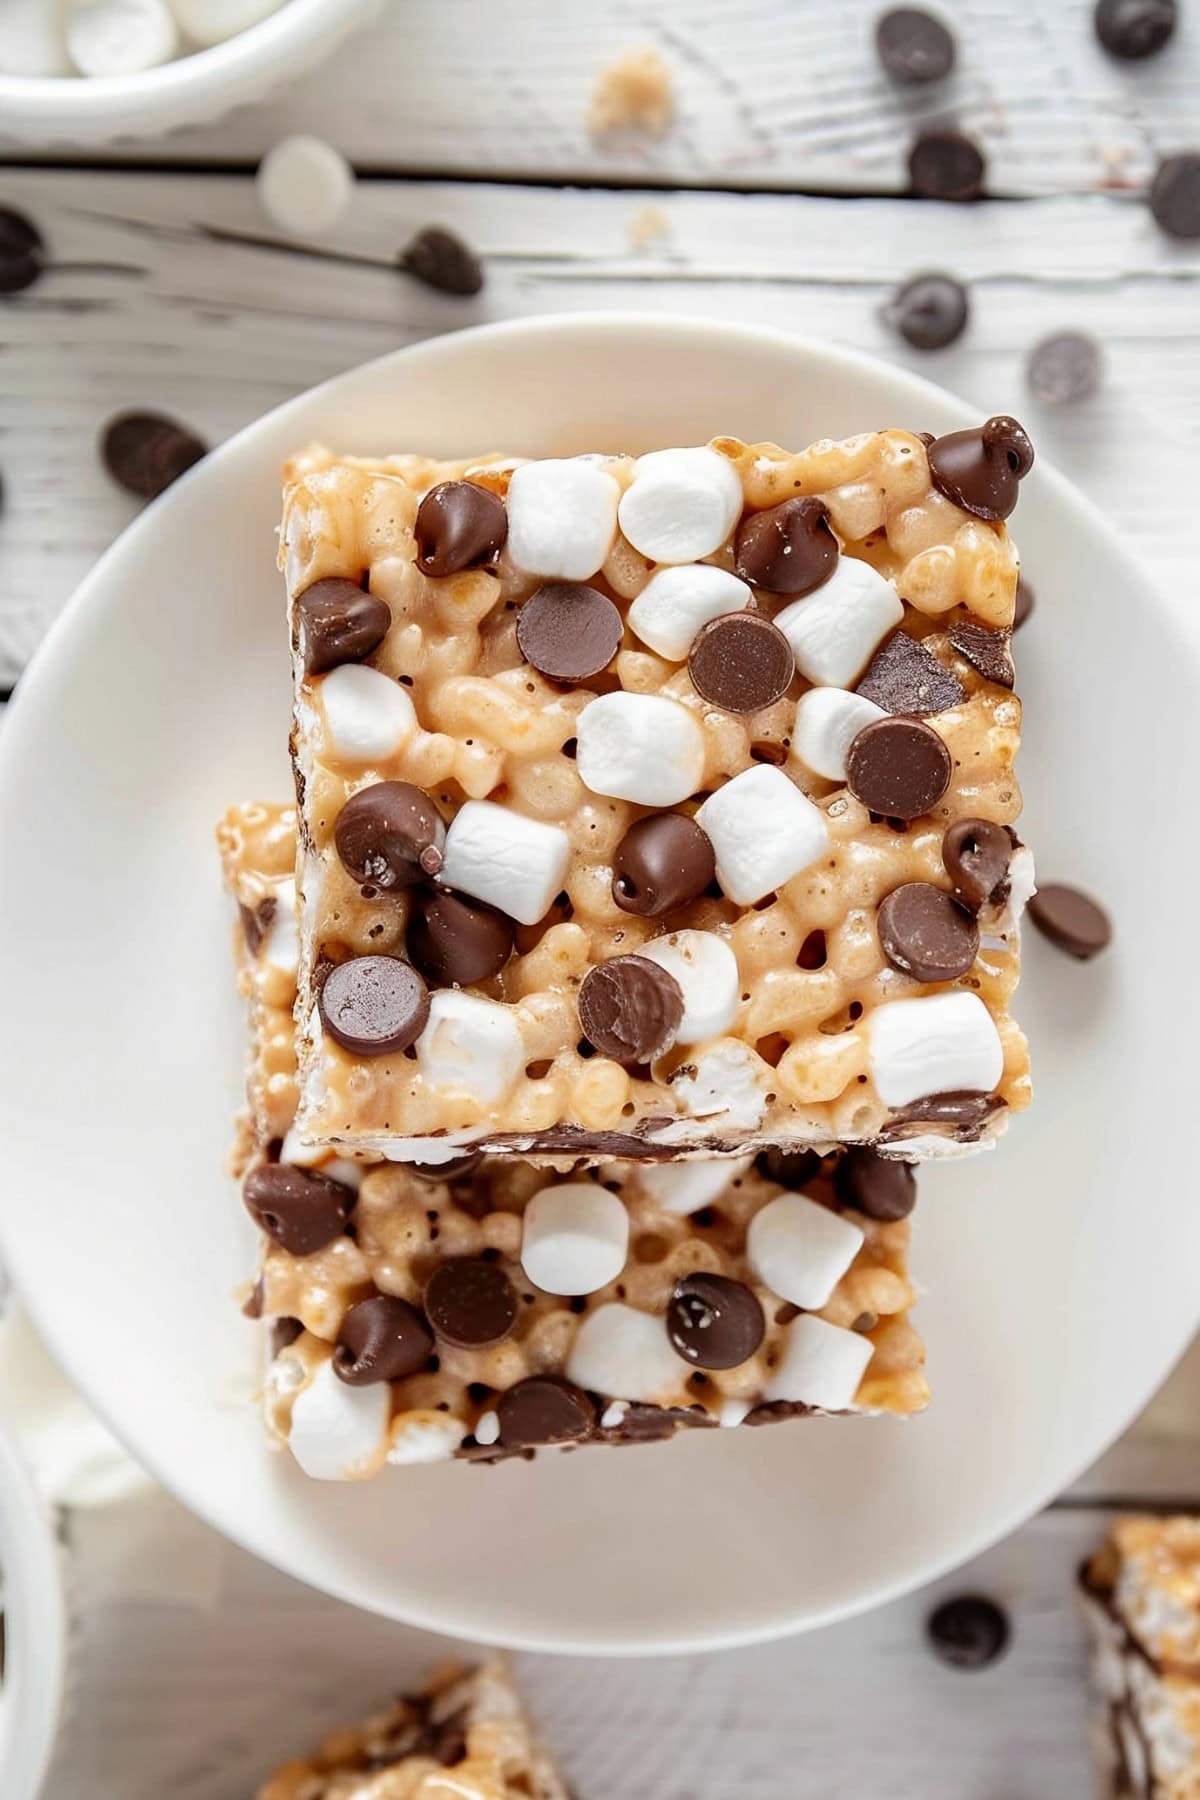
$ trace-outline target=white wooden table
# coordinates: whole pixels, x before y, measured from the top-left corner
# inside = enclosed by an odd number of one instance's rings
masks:
[[[306,386],[385,349],[470,322],[538,311],[635,306],[760,321],[870,349],[922,370],[990,410],[1012,410],[1133,542],[1184,607],[1196,607],[1193,522],[1200,451],[1200,251],[1164,240],[1138,196],[1157,155],[1200,144],[1200,5],[1165,55],[1141,66],[1111,64],[1091,41],[1086,0],[958,0],[959,70],[942,89],[898,91],[882,78],[869,47],[873,0],[613,0],[603,9],[585,0],[385,0],[381,19],[284,96],[208,129],[132,146],[86,167],[60,155],[0,167],[0,201],[29,211],[61,266],[0,310],[0,459],[8,500],[0,525],[0,688],[11,684],[75,582],[135,510],[109,483],[95,456],[96,434],[113,411],[142,403],[174,412],[214,441]],[[1112,1505],[1200,1504],[1200,1355],[1194,1353],[1145,1417],[1066,1498],[938,1591],[985,1590],[1012,1609],[1015,1642],[1003,1663],[975,1677],[942,1670],[921,1646],[928,1592],[821,1635],[758,1651],[640,1665],[526,1659],[522,1673],[584,1800],[916,1800],[1077,1800],[1091,1791],[1084,1747],[1082,1656],[1069,1594],[1073,1569]],[[75,1717],[49,1791],[56,1800],[229,1800],[249,1793],[265,1764],[417,1667],[430,1641],[324,1601],[224,1545],[160,1495],[129,1516],[75,1516],[81,1643]],[[262,150],[295,128],[336,140],[365,176],[330,249],[385,260],[422,224],[450,223],[487,256],[488,284],[477,301],[448,301],[387,271],[226,239],[268,236],[249,177]],[[591,142],[584,115],[599,69],[615,56],[651,43],[670,65],[679,109],[664,141]],[[903,199],[905,147],[915,124],[952,117],[987,147],[993,200],[963,209]],[[931,357],[908,351],[879,320],[878,306],[901,275],[942,266],[971,281],[973,320],[961,344]],[[1062,326],[1094,332],[1106,349],[1106,386],[1092,402],[1055,413],[1029,399],[1022,359],[1037,337]]]

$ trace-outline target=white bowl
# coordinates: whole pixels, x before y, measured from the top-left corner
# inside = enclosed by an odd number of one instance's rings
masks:
[[[251,1234],[221,1173],[240,1086],[243,1024],[229,974],[229,928],[212,846],[212,822],[232,798],[287,795],[288,660],[274,541],[280,460],[315,435],[348,450],[568,452],[694,442],[724,431],[793,444],[895,422],[941,431],[977,418],[961,402],[893,367],[763,330],[637,315],[545,318],[452,334],[355,371],[273,413],[209,457],[131,527],[86,580],[21,683],[0,746],[0,988],[5,1014],[0,1076],[4,1250],[46,1340],[113,1428],[178,1496],[233,1539],[303,1579],[355,1603],[451,1634],[544,1650],[630,1653],[731,1645],[816,1625],[877,1603],[976,1553],[1058,1492],[1129,1422],[1182,1350],[1200,1312],[1200,1208],[1194,1204],[1193,932],[1199,841],[1185,810],[1197,788],[1197,641],[1146,581],[1129,548],[1063,479],[1040,465],[1025,484],[1016,525],[1041,606],[1018,644],[1027,715],[1027,829],[1045,868],[1102,894],[1116,917],[1116,947],[1092,966],[1076,965],[1030,933],[1021,1011],[1031,1030],[1039,1099],[995,1153],[924,1176],[914,1245],[935,1401],[921,1421],[809,1421],[610,1453],[599,1449],[485,1470],[461,1464],[405,1469],[352,1488],[316,1485],[264,1448],[247,1392],[252,1338],[230,1296],[251,1271]]]
[[[6,1800],[36,1800],[49,1764],[61,1713],[66,1671],[66,1614],[58,1551],[52,1520],[9,1434],[0,1426],[0,1573],[3,1577],[3,1610],[5,1629],[5,1668],[0,1690],[0,1792]]]
[[[262,99],[273,87],[306,71],[348,34],[353,25],[377,9],[377,0],[288,0],[277,12],[227,41],[150,70],[127,76],[95,78],[24,77],[0,74],[0,136],[43,147],[59,143],[91,145],[167,132],[183,125],[211,122],[235,106]]]

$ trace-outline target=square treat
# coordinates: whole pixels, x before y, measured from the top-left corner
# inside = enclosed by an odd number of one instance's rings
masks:
[[[455,1800],[569,1800],[568,1792],[549,1756],[533,1734],[506,1667],[497,1661],[473,1670],[450,1664],[434,1671],[419,1692],[402,1696],[363,1724],[332,1733],[310,1760],[288,1762],[259,1789],[259,1800]]]
[[[1021,725],[1009,648],[1018,560],[1004,524],[1033,451],[1012,419],[936,440],[893,429],[796,453],[729,440],[642,455],[442,465],[407,456],[373,463],[311,451],[288,467],[282,533],[295,661],[294,752],[301,825],[301,1133],[305,1139],[402,1160],[483,1147],[529,1155],[672,1156],[868,1142],[909,1159],[982,1141],[1028,1101],[1027,1048],[1008,1010],[1018,971],[1017,916],[1032,879],[1012,827],[1021,805],[1013,765]]]
[[[1091,1640],[1094,1746],[1103,1794],[1149,1800],[1195,1800],[1200,1793],[1200,1518],[1129,1516],[1116,1519],[1104,1545],[1082,1568],[1080,1580],[1082,1602]]]
[[[372,1476],[386,1464],[460,1457],[489,1461],[552,1444],[647,1442],[690,1426],[756,1424],[814,1412],[916,1412],[927,1403],[923,1345],[906,1316],[915,1294],[906,1269],[914,1172],[865,1148],[824,1160],[812,1151],[725,1160],[548,1167],[472,1151],[440,1166],[362,1162],[305,1147],[276,1111],[243,1186],[248,1208],[265,1233],[260,1275],[248,1308],[271,1329],[265,1405],[269,1433],[315,1478]],[[219,828],[227,882],[236,896],[257,892],[256,854],[275,855],[273,819],[286,829],[285,809],[232,808]],[[266,940],[242,901],[241,984],[254,996]],[[264,1056],[274,1057],[271,1014],[252,1002],[251,1094],[264,1087]]]

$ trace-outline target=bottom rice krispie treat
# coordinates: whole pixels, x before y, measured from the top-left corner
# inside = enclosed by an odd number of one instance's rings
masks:
[[[1115,1522],[1105,1543],[1080,1571],[1081,1598],[1090,1634],[1094,1709],[1093,1737],[1102,1794],[1145,1800],[1200,1800],[1200,1518],[1125,1516]]]
[[[497,1661],[473,1670],[450,1664],[436,1670],[417,1693],[402,1696],[361,1725],[330,1734],[311,1759],[284,1764],[259,1790],[258,1800],[511,1800],[569,1800],[569,1794],[547,1754],[534,1737],[506,1669]]]

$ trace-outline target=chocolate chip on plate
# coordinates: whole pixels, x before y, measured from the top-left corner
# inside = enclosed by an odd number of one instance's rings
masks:
[[[510,1333],[517,1318],[517,1297],[505,1271],[495,1263],[468,1256],[442,1262],[431,1276],[424,1293],[424,1311],[437,1336],[450,1345],[466,1349],[485,1347],[503,1341]]]
[[[948,128],[930,128],[920,133],[911,146],[908,162],[912,190],[920,197],[959,202],[971,201],[980,197],[984,188],[986,165],[983,154],[976,144],[962,132]]]
[[[499,1442],[507,1448],[529,1448],[583,1441],[592,1435],[596,1420],[595,1407],[585,1392],[561,1376],[534,1375],[520,1380],[500,1395],[496,1406],[500,1429]]]
[[[766,510],[744,516],[736,534],[735,569],[740,578],[774,594],[799,597],[815,590],[831,576],[839,558],[839,545],[830,527],[826,505],[815,496],[798,496]]]
[[[506,542],[508,526],[506,507],[500,497],[468,479],[439,483],[422,498],[416,517],[414,529],[418,568],[429,577],[443,577],[493,562]]]
[[[1154,54],[1163,48],[1173,35],[1177,20],[1177,0],[1097,0],[1093,16],[1095,33],[1102,47],[1111,55],[1123,60],[1139,60]]]
[[[953,1667],[968,1670],[983,1668],[996,1660],[1006,1648],[1010,1633],[1007,1616],[995,1602],[983,1596],[966,1595],[943,1602],[928,1617],[927,1630],[932,1648],[940,1660]]]
[[[878,55],[886,71],[896,80],[908,83],[923,83],[938,80],[950,72],[955,60],[955,40],[941,19],[922,9],[913,7],[897,7],[887,11],[877,20],[875,38]]]
[[[1056,405],[1079,401],[1093,395],[1101,384],[1102,354],[1097,340],[1084,333],[1066,331],[1050,335],[1038,342],[1029,354],[1026,371],[1027,382],[1034,397],[1045,404]]]
[[[283,1163],[259,1164],[248,1173],[243,1184],[243,1203],[262,1230],[290,1255],[306,1256],[321,1250],[340,1237],[356,1202],[355,1190],[318,1170],[304,1169]]]
[[[986,819],[968,817],[956,820],[945,832],[942,845],[943,864],[961,902],[974,912],[985,905],[997,903],[1008,876],[1008,869],[1014,846],[1012,838],[1004,827]]]
[[[434,1337],[419,1309],[400,1298],[380,1293],[354,1304],[344,1315],[332,1359],[334,1371],[345,1383],[355,1386],[402,1379],[423,1368],[434,1347]]]
[[[959,618],[950,623],[948,635],[952,647],[988,681],[1009,689],[1014,688],[1015,672],[1011,654],[1011,631],[989,627],[972,618]]]
[[[579,989],[578,1010],[582,1034],[600,1053],[623,1063],[648,1063],[671,1047],[683,1016],[683,994],[678,982],[655,962],[635,954],[616,957],[589,969]]]
[[[345,803],[336,821],[334,836],[339,859],[356,881],[386,891],[404,889],[441,872],[446,827],[430,796],[415,785],[400,781],[384,781],[362,788]]]
[[[1107,947],[1112,939],[1112,924],[1105,911],[1085,893],[1067,884],[1050,883],[1040,885],[1028,904],[1028,912],[1038,930],[1058,947],[1080,960],[1089,960]]]
[[[340,665],[365,659],[380,645],[391,624],[391,612],[384,601],[362,590],[356,582],[340,578],[324,578],[306,588],[294,601],[301,656],[305,671],[310,676],[324,673]]]
[[[1019,576],[1014,605],[1013,630],[1019,629],[1028,619],[1035,607],[1036,597],[1034,589],[1024,576]]]
[[[927,882],[908,882],[890,892],[878,907],[877,922],[880,944],[890,965],[922,982],[952,981],[965,973],[975,962],[979,948],[979,930],[974,918],[945,891]]]
[[[744,1283],[721,1275],[700,1271],[677,1281],[667,1310],[667,1333],[673,1348],[686,1362],[703,1369],[730,1369],[744,1362],[758,1350],[766,1330],[762,1306],[753,1292]]]
[[[25,214],[6,206],[0,206],[0,294],[10,294],[24,290],[38,280],[46,265],[46,247],[39,229]]]
[[[898,287],[883,310],[884,320],[915,348],[928,351],[946,347],[958,339],[967,325],[969,313],[968,290],[956,279],[946,274],[931,272],[912,276]]]
[[[322,985],[318,999],[321,1021],[332,1039],[354,1055],[372,1057],[404,1050],[419,1038],[429,1015],[429,994],[423,979],[410,963],[392,956],[369,955],[354,958],[334,966]]]
[[[1152,215],[1163,231],[1177,239],[1190,240],[1200,237],[1200,152],[1183,152],[1162,160],[1159,164],[1150,187],[1148,199]]]
[[[477,294],[485,284],[481,259],[457,234],[443,227],[429,226],[418,232],[399,255],[398,264],[402,270],[436,290],[460,297]]]
[[[929,648],[903,631],[896,631],[877,650],[857,686],[856,692],[891,714],[927,715],[947,710],[960,704],[965,697],[965,691],[957,676],[944,667]]]
[[[840,1202],[880,1222],[894,1222],[908,1217],[916,1204],[917,1192],[915,1173],[913,1166],[895,1158],[881,1156],[867,1146],[854,1146],[846,1151],[837,1164],[834,1177],[835,1191]]]
[[[792,648],[780,630],[762,614],[743,610],[709,620],[698,632],[689,650],[688,667],[693,685],[704,700],[731,713],[745,716],[771,705],[785,694],[796,672]]]
[[[622,910],[642,917],[658,917],[700,896],[715,878],[715,856],[709,837],[691,817],[676,813],[659,813],[638,820],[627,831],[614,852],[612,891],[614,901]]]
[[[990,417],[983,426],[949,433],[934,440],[927,450],[931,477],[936,489],[967,512],[989,521],[1006,519],[1016,507],[1020,483],[1034,463],[1034,449],[1023,427],[1008,415]]]
[[[432,890],[415,898],[407,929],[406,950],[414,965],[430,981],[440,985],[469,985],[489,980],[508,963],[515,941],[515,923],[506,915],[479,901],[442,890]]]
[[[588,679],[607,667],[615,656],[623,634],[622,616],[612,600],[596,589],[582,583],[557,581],[544,584],[525,602],[518,613],[516,631],[518,645],[526,662],[550,679],[560,682],[576,682]]]
[[[116,416],[106,425],[101,438],[101,456],[108,473],[127,492],[148,500],[156,497],[207,454],[207,445],[194,433],[170,417],[147,411],[131,411]]]
[[[947,747],[937,733],[919,719],[899,716],[874,721],[855,736],[847,754],[847,776],[850,789],[867,808],[885,817],[910,820],[933,810],[950,785],[953,764]]]

